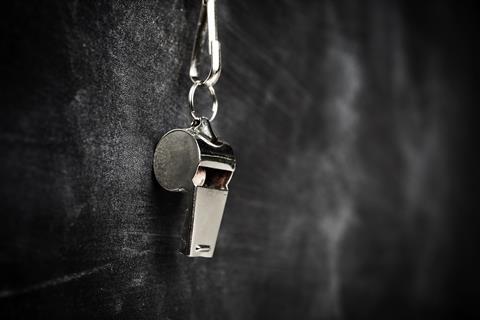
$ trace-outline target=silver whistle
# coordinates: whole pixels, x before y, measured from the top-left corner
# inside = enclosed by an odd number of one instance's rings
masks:
[[[228,193],[228,185],[235,169],[235,160],[232,149],[227,143],[218,140],[213,132],[208,119],[201,118],[195,120],[190,128],[184,129],[175,129],[168,132],[158,142],[154,155],[154,173],[157,180],[164,189],[171,191],[193,192],[193,205],[187,214],[183,231],[181,252],[190,257],[213,257],[216,242]]]

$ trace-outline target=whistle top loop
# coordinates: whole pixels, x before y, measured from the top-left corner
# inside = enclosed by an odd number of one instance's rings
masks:
[[[215,11],[215,0],[202,0],[200,12],[194,44],[192,52],[190,68],[189,74],[191,79],[194,84],[198,84],[212,86],[218,81],[221,71],[221,59],[220,44],[217,33]],[[202,52],[202,48],[205,41],[207,30],[208,32],[208,47],[210,59],[210,69],[208,75],[205,77],[201,77],[199,73],[199,65]]]

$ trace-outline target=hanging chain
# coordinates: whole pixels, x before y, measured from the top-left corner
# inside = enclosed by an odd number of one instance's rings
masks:
[[[192,52],[190,68],[190,78],[193,83],[190,89],[188,97],[191,115],[194,120],[199,120],[203,117],[196,114],[195,103],[195,92],[198,87],[205,87],[208,91],[212,100],[212,113],[208,120],[213,121],[217,113],[218,107],[218,102],[215,91],[213,87],[219,79],[221,72],[221,59],[220,44],[217,33],[215,11],[215,0],[202,0],[200,12],[194,44]],[[210,58],[210,69],[208,75],[201,77],[199,73],[199,65],[203,46],[208,31],[208,51]]]

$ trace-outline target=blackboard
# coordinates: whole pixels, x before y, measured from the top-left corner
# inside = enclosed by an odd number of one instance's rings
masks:
[[[478,292],[475,210],[474,156],[473,109],[478,94],[473,85],[476,73],[475,20],[473,5],[434,1],[335,1],[247,0],[217,1],[219,36],[222,43],[223,74],[216,88],[221,106],[213,126],[217,134],[232,145],[238,160],[214,258],[193,260],[178,253],[181,230],[191,200],[184,194],[167,192],[156,183],[151,170],[155,144],[167,130],[189,126],[187,95],[189,87],[188,68],[200,1],[65,1],[9,2],[2,7],[2,74],[0,133],[0,318],[9,319],[125,318],[130,319],[420,319],[453,315],[460,319],[475,311],[474,294]]]

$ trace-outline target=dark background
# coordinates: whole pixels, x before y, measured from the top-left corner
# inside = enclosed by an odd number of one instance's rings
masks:
[[[134,319],[396,319],[465,318],[479,314],[476,297],[479,290],[477,234],[477,141],[473,132],[478,93],[474,83],[478,80],[476,18],[473,2],[409,1],[341,1],[245,0],[217,1],[219,30],[225,71],[216,87],[221,106],[213,128],[234,147],[238,161],[214,259],[188,259],[177,252],[188,197],[164,191],[155,182],[151,170],[154,145],[168,129],[188,126],[188,66],[200,1],[10,1],[2,6],[1,17],[0,212],[0,318],[5,319],[129,318]]]

